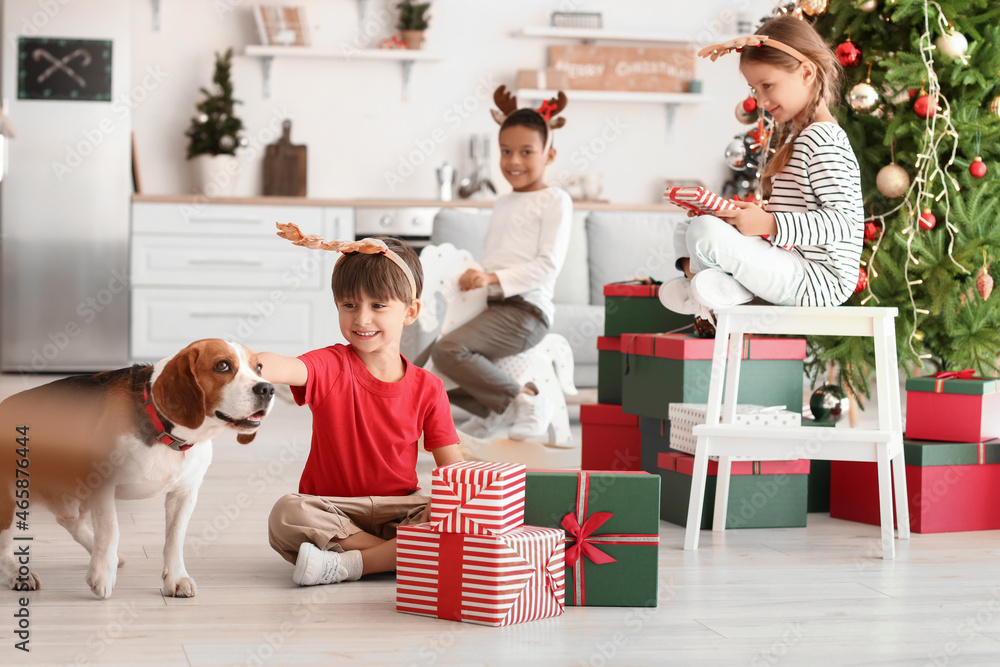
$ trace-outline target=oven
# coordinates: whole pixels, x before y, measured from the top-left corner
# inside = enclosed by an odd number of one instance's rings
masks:
[[[407,242],[419,252],[424,247],[430,244],[434,216],[440,211],[439,207],[408,207],[404,208],[356,208],[355,221],[356,240],[371,236],[382,235],[395,236]]]

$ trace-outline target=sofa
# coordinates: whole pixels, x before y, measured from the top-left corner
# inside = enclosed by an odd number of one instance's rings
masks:
[[[567,257],[556,283],[554,295],[555,313],[551,331],[563,335],[573,348],[575,367],[574,381],[577,387],[597,387],[597,338],[604,333],[604,305],[603,286],[607,283],[648,276],[665,281],[681,275],[674,267],[675,257],[673,234],[677,222],[687,218],[683,212],[592,211],[575,210]],[[431,244],[450,243],[459,248],[467,249],[479,260],[482,256],[486,229],[490,214],[490,210],[444,208],[434,217]],[[418,359],[434,339],[434,334],[421,333],[416,326],[406,327],[401,349],[408,358]]]

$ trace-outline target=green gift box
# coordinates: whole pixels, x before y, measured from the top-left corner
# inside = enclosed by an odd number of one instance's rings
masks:
[[[812,460],[809,473],[808,488],[807,513],[820,512],[828,513],[830,509],[830,492],[831,462],[827,460]],[[802,417],[801,426],[806,427],[835,427],[835,423],[827,421],[817,421]]]
[[[620,337],[614,337],[600,336],[598,340],[598,403],[621,405],[622,399],[622,359],[620,351]]]
[[[666,309],[658,299],[659,283],[648,284],[634,281],[604,285],[605,307],[605,323],[604,336],[617,337],[626,332],[669,332],[693,326],[693,316],[675,313]]]
[[[653,474],[659,474],[659,457],[661,453],[679,451],[670,447],[670,421],[666,419],[639,416],[639,426],[641,435],[640,468],[644,471]]]
[[[560,528],[566,530],[566,605],[651,607],[657,606],[659,537],[659,505],[660,477],[641,472],[538,471],[528,470],[525,491],[525,524],[536,526]]]
[[[642,416],[669,419],[669,403],[707,403],[714,341],[684,334],[668,334],[628,333],[621,336],[621,351],[623,359],[622,405],[625,412]],[[780,405],[793,412],[801,413],[806,339],[748,336],[744,338],[738,397],[738,402],[772,406]]]
[[[805,460],[789,461],[737,461],[732,463],[726,529],[749,528],[805,527],[807,515],[808,480],[811,461]],[[661,499],[660,516],[662,520],[686,527],[690,498],[694,457],[683,453],[669,452],[660,455]],[[700,529],[711,529],[714,515],[717,463],[709,461]]]

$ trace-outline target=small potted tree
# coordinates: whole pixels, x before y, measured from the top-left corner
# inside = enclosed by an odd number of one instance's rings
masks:
[[[430,6],[429,2],[420,3],[409,0],[404,0],[396,6],[400,11],[397,27],[402,38],[410,49],[420,49],[424,39],[424,32],[428,27],[429,18],[427,14]]]
[[[186,156],[194,164],[201,191],[211,196],[233,194],[238,168],[236,150],[244,141],[239,135],[243,127],[242,121],[234,114],[234,105],[239,102],[233,98],[233,87],[231,79],[231,67],[232,49],[228,49],[224,55],[215,54],[215,67],[212,90],[201,88],[204,99],[195,106],[199,114],[193,117],[186,133],[190,140]]]

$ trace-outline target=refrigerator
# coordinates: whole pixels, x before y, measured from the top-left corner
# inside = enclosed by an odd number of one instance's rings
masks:
[[[0,95],[7,118],[0,132],[17,136],[3,140],[3,177],[0,181],[0,279],[2,283],[0,365],[3,371],[27,373],[99,371],[128,365],[130,200],[132,192],[131,145],[133,103],[130,97],[131,9],[129,0],[88,0],[84,2],[1,0],[0,27],[3,43],[0,52]]]

